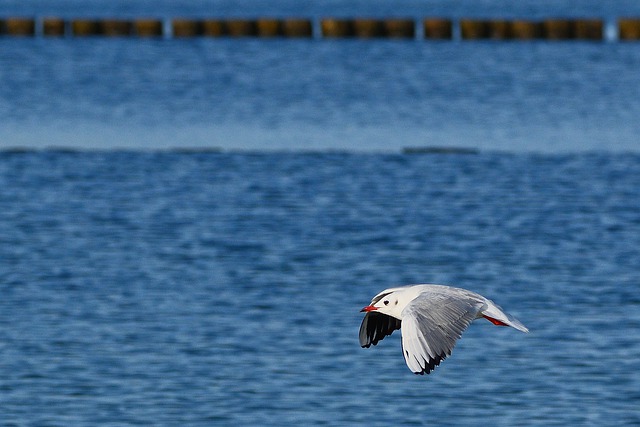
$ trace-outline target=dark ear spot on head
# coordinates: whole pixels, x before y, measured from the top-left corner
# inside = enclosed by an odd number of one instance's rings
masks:
[[[395,303],[396,306],[398,304],[398,300],[396,300]]]

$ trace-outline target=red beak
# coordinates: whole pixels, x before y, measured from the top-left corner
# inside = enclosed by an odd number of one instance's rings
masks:
[[[361,309],[360,312],[369,312],[373,311],[378,310],[378,307],[377,307],[370,305],[371,306],[367,306]]]

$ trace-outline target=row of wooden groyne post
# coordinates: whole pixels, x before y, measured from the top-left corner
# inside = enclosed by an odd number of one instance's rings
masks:
[[[397,18],[384,19],[376,18],[323,18],[316,21],[303,18],[210,19],[179,18],[167,20],[153,18],[119,19],[66,19],[54,17],[34,18],[0,18],[0,36],[39,36],[52,37],[119,36],[176,38],[193,37],[268,37],[301,38],[391,38],[449,40],[455,39],[472,40],[603,40],[607,38],[606,23],[600,19],[544,19],[540,20],[468,19],[425,18],[420,20]],[[640,18],[622,18],[617,21],[615,34],[618,40],[640,40]]]

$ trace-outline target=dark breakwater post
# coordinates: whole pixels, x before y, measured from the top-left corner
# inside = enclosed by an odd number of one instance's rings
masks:
[[[326,18],[321,20],[321,33],[324,38],[349,38],[353,37],[360,38],[415,38],[415,23],[412,19],[400,18],[383,19],[373,18],[360,18],[348,19]]]
[[[42,22],[42,34],[47,37],[61,37],[65,36],[66,30],[66,25],[64,20],[60,18],[54,17],[45,17]]]
[[[143,19],[138,19],[133,22],[134,34],[139,37],[159,37],[163,36],[163,23],[161,20],[152,18],[141,18]]]
[[[12,36],[27,37],[31,37],[35,36],[35,20],[31,18],[11,17],[0,21],[0,35],[3,34]]]
[[[640,40],[640,18],[625,18],[623,19],[619,19],[618,24],[618,38],[621,40]]]
[[[460,21],[460,29],[462,40],[481,40],[485,39],[490,40],[510,40],[514,38],[513,25],[511,21],[500,19],[493,20],[485,19],[481,20],[471,19],[464,19]]]
[[[543,21],[543,37],[548,40],[568,40],[574,38],[574,27],[569,19],[553,19],[548,19]]]
[[[234,19],[225,21],[226,30],[226,34],[230,37],[254,37],[258,35],[258,29],[257,24],[255,20],[245,19]]]
[[[95,36],[101,34],[101,26],[99,20],[87,19],[75,19],[71,21],[71,32],[73,36],[80,37]]]
[[[224,21],[216,19],[207,19],[202,22],[202,30],[203,36],[210,37],[221,37],[226,35],[227,31],[226,26]]]
[[[392,19],[388,19],[383,21],[384,36],[391,38],[407,38],[411,39],[415,38],[416,34],[416,26],[415,22],[411,19],[405,18],[396,18]]]
[[[282,32],[285,37],[300,38],[311,38],[313,35],[313,26],[311,20],[308,19],[294,18],[283,19],[282,26]]]
[[[281,20],[272,18],[259,18],[256,22],[256,32],[258,37],[268,38],[279,37],[283,36],[283,31],[282,24]]]
[[[203,29],[202,22],[198,20],[185,19],[181,18],[177,18],[172,20],[171,26],[172,30],[172,36],[177,38],[188,37],[195,37],[203,35]]]
[[[484,39],[488,38],[489,32],[488,22],[484,20],[467,19],[463,19],[459,21],[461,38],[464,40],[473,40]]]
[[[107,19],[100,22],[101,27],[99,31],[100,34],[105,36],[112,37],[130,36],[132,33],[132,24],[130,21],[117,19]]]
[[[592,40],[594,41],[603,40],[604,36],[604,22],[599,19],[581,19],[574,22],[574,34],[576,39],[583,40]]]
[[[502,20],[490,20],[486,23],[488,35],[486,36],[490,39],[497,40],[509,40],[513,38],[512,30],[512,26],[510,21]]]
[[[428,39],[441,40],[451,40],[453,36],[453,25],[451,19],[437,18],[425,18],[423,21],[423,30],[424,38]]]
[[[384,28],[383,23],[381,20],[369,18],[355,18],[351,23],[353,30],[353,36],[360,38],[365,38],[384,37]]]
[[[343,19],[329,18],[325,18],[321,20],[321,32],[323,37],[328,38],[335,38],[354,37],[354,32],[353,23],[351,20]]]
[[[511,22],[511,34],[513,39],[520,40],[529,40],[540,39],[543,33],[542,29],[542,25],[540,22],[521,20],[516,20]]]

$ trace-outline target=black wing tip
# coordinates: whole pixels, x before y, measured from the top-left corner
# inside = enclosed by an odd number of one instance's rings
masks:
[[[443,360],[446,359],[447,355],[446,353],[442,353],[442,354],[433,359],[430,360],[422,370],[418,372],[414,372],[414,374],[419,375],[428,375],[435,370],[436,366],[437,368]]]
[[[371,345],[375,345],[396,330],[400,329],[401,325],[401,320],[392,317],[384,314],[374,312],[370,312],[365,315],[360,328],[360,344],[362,348],[369,348]]]
[[[367,341],[366,343],[362,344],[362,343],[360,344],[362,348],[368,348],[373,345],[374,346],[375,346],[385,337],[380,337],[382,338],[377,338],[373,340]]]

